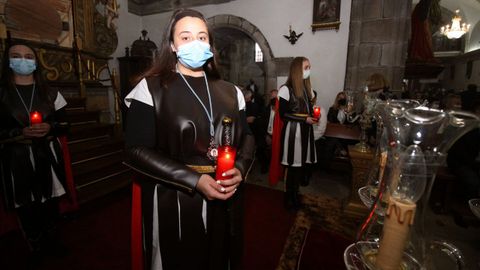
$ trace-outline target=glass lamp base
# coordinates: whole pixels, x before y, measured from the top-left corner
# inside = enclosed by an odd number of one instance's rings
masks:
[[[375,270],[375,261],[379,246],[377,242],[359,241],[348,246],[344,253],[344,261],[345,265],[348,270]],[[421,266],[417,260],[408,254],[404,253],[402,264],[399,266],[399,270],[420,270]]]

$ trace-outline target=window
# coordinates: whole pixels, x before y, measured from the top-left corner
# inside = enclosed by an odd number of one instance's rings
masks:
[[[255,43],[255,62],[263,62],[263,54],[261,49],[258,44],[259,43]]]

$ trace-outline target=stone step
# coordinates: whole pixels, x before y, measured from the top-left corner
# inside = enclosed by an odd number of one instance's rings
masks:
[[[103,169],[114,166],[122,167],[123,157],[123,149],[122,149],[111,152],[102,154],[78,161],[72,163],[72,170],[76,184],[84,184],[96,177],[95,175],[101,175]]]
[[[113,124],[95,123],[86,123],[88,124],[76,125],[71,126],[70,131],[68,138],[70,144],[73,144],[86,141],[95,140],[101,138],[113,136],[115,128]]]
[[[74,97],[69,97],[71,98],[66,98],[67,103],[66,110],[68,111],[81,110],[85,110],[86,106],[86,98]]]
[[[68,120],[72,126],[75,125],[85,124],[90,123],[95,123],[99,122],[100,111],[99,110],[95,111],[71,110],[73,111],[67,111],[67,116]]]
[[[123,164],[119,162],[108,165],[98,170],[78,175],[74,174],[75,185],[79,188],[90,185],[112,175],[116,175],[125,171],[131,171],[131,169],[127,167]]]
[[[96,140],[93,140],[81,142],[75,144],[69,145],[69,149],[71,154],[71,159],[73,163],[80,162],[87,159],[104,154],[124,149],[124,141],[120,138],[103,137]]]
[[[92,179],[87,182],[83,184],[77,184],[76,186],[78,194],[78,202],[82,204],[108,194],[114,191],[125,187],[131,183],[131,170],[126,167],[121,167],[117,166],[109,173],[105,173],[108,171],[105,169],[102,174],[98,173],[96,178]]]

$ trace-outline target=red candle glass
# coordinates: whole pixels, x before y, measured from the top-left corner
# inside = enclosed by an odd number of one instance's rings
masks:
[[[313,117],[317,119],[319,119],[321,111],[320,107],[316,106],[314,106],[313,109]]]
[[[42,123],[42,115],[41,113],[37,111],[34,111],[30,113],[30,121],[31,125],[36,124]]]
[[[231,176],[222,176],[223,173],[229,170],[234,168],[235,159],[236,155],[236,150],[234,147],[230,146],[219,146],[218,149],[217,163],[216,172],[216,180],[225,180],[231,178]]]

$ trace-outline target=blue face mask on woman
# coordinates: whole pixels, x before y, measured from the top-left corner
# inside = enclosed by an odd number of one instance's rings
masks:
[[[202,67],[206,62],[209,59],[213,56],[213,54],[210,49],[210,44],[196,40],[193,41],[182,45],[178,47],[177,56],[180,62],[184,65],[190,68],[195,69]]]
[[[33,73],[36,69],[36,64],[35,60],[31,59],[19,58],[11,58],[9,59],[10,63],[9,66],[14,72],[15,73],[21,75],[29,75]]]

